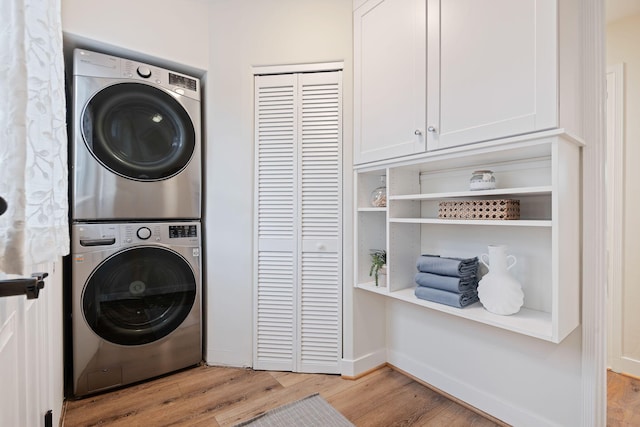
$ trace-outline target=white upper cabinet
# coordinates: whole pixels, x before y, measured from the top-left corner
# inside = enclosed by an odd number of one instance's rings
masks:
[[[574,0],[369,0],[355,2],[354,21],[354,152],[355,165],[503,138],[562,127],[569,133],[581,128],[579,121],[580,86],[578,20]]]
[[[425,152],[426,91],[426,0],[370,0],[354,11],[354,112],[354,159],[356,164]]]
[[[556,1],[542,0],[428,0],[428,65],[427,70],[428,94],[427,123],[430,130],[427,134],[427,150],[440,149],[558,127],[557,76],[557,23]]]

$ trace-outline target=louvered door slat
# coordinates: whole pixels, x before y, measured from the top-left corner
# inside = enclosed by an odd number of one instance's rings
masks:
[[[273,369],[312,372],[338,373],[342,352],[341,339],[342,319],[342,266],[341,151],[342,137],[341,72],[291,75],[256,77],[256,198],[257,282],[255,296],[255,331],[254,368],[259,369]]]
[[[302,259],[300,263],[300,279],[301,283],[299,320],[300,326],[298,336],[300,344],[299,370],[303,372],[316,372],[339,373],[342,354],[341,339],[342,318],[341,303],[342,290],[341,221],[341,166],[341,149],[342,141],[340,73],[319,73],[301,76],[299,86],[301,94],[299,120],[300,145],[299,182],[302,252]]]
[[[296,242],[297,234],[295,224],[298,213],[296,208],[297,120],[297,89],[295,79],[285,76],[269,76],[256,80],[255,96],[256,104],[255,120],[256,126],[256,191],[257,281],[254,296],[254,369],[294,370],[296,355],[295,348],[297,337],[296,323],[297,313],[297,299],[295,275],[297,270]]]
[[[318,371],[339,373],[339,362],[341,355],[341,343],[338,339],[341,327],[340,298],[341,289],[339,278],[337,254],[315,253],[304,253],[302,260],[303,277],[302,282],[302,293],[300,339],[301,344],[300,357],[302,364],[302,369],[307,372]]]

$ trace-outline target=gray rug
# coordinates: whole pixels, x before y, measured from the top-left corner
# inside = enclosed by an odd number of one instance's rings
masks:
[[[351,427],[355,426],[328,403],[318,394],[313,394],[297,401],[290,403],[268,411],[250,420],[238,424],[234,427],[246,426],[257,427]]]

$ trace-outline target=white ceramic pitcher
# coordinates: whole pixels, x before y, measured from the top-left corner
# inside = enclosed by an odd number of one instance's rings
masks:
[[[508,272],[516,264],[517,260],[515,256],[506,254],[507,248],[505,245],[489,245],[488,250],[489,254],[484,253],[480,255],[480,260],[490,271],[479,281],[478,288],[478,296],[485,309],[495,314],[504,315],[509,315],[517,313],[524,303],[524,295],[521,284]]]

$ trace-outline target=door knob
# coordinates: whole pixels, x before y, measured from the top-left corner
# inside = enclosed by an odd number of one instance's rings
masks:
[[[4,297],[22,295],[26,295],[28,299],[34,299],[38,298],[40,290],[44,288],[44,280],[49,274],[45,272],[40,273],[33,273],[30,278],[23,278],[0,280],[0,297]]]
[[[0,197],[0,215],[4,214],[6,211],[8,207],[6,200],[2,197]]]
[[[427,129],[428,132],[432,133],[436,133],[436,128],[433,126],[429,126]]]

